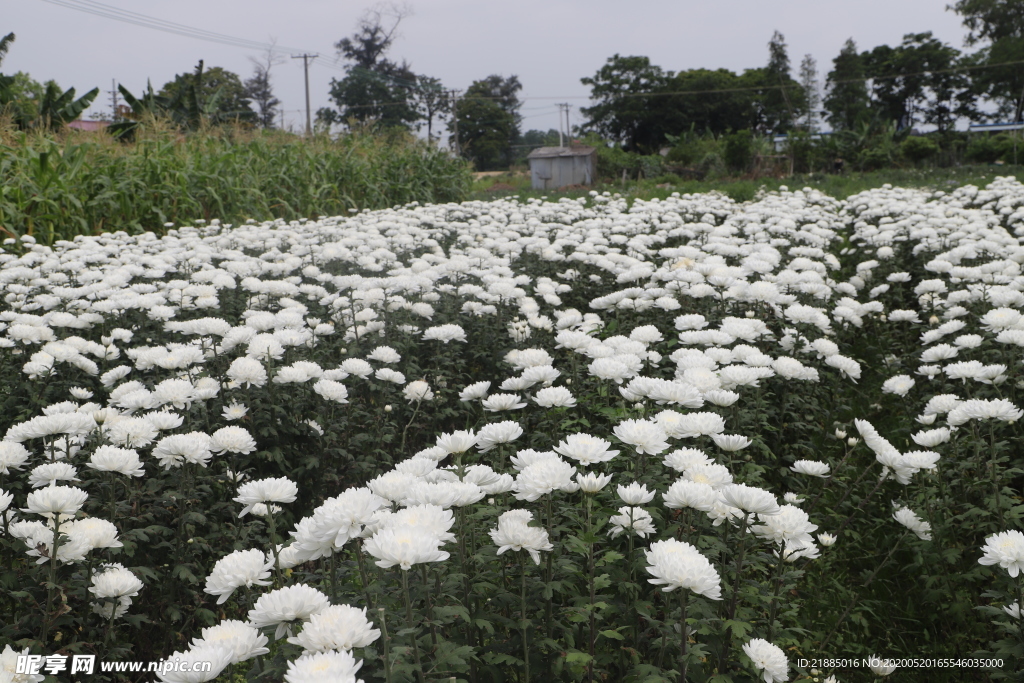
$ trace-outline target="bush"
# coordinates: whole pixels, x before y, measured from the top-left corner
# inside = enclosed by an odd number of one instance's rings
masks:
[[[753,152],[753,140],[749,130],[741,130],[725,136],[722,156],[726,166],[730,171],[741,172],[746,171],[751,164]]]
[[[915,163],[920,163],[935,156],[939,153],[940,149],[938,144],[930,138],[921,136],[912,136],[904,140],[900,146],[901,152],[905,158]]]

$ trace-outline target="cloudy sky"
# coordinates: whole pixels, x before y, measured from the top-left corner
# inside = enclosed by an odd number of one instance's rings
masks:
[[[523,85],[523,128],[558,128],[557,101],[573,104],[573,124],[581,122],[577,107],[586,106],[588,90],[579,79],[594,74],[611,54],[644,55],[666,70],[724,67],[737,71],[767,63],[767,43],[775,29],[784,33],[794,69],[808,52],[817,59],[822,82],[843,42],[852,36],[860,49],[899,42],[904,34],[931,31],[942,40],[962,49],[964,32],[957,15],[945,9],[943,0],[720,0],[713,2],[690,0],[520,0],[500,3],[475,0],[410,0],[411,15],[403,21],[390,57],[408,60],[415,72],[439,77],[446,87],[464,89],[474,80],[491,74],[518,75]],[[333,43],[352,33],[370,1],[295,0],[5,0],[0,33],[15,32],[18,38],[3,64],[3,72],[26,71],[39,81],[50,79],[83,92],[98,85],[104,92],[92,109],[109,111],[112,79],[139,93],[150,79],[156,88],[203,59],[207,66],[221,66],[248,78],[253,68],[248,58],[261,56],[259,49],[234,47],[168,33],[83,12],[70,6],[98,11],[127,10],[164,21],[258,43],[276,40],[278,45],[319,54],[329,59],[310,68],[311,109],[327,106],[330,78],[344,75],[334,58]],[[302,59],[289,59],[271,71],[275,92],[283,102],[288,125],[300,128],[304,119]]]

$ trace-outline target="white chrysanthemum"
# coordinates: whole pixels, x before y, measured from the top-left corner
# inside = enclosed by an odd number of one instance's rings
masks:
[[[153,449],[152,454],[167,471],[173,467],[181,467],[184,463],[198,464],[205,468],[212,457],[210,436],[201,432],[191,432],[186,434],[176,434],[165,437],[159,441]]]
[[[486,452],[501,444],[509,443],[519,438],[523,433],[522,427],[516,421],[502,421],[502,422],[486,424],[479,431],[477,435],[477,448],[482,452]]]
[[[492,394],[482,401],[482,406],[485,411],[492,412],[497,412],[509,410],[516,410],[524,408],[527,404],[521,400],[520,396],[515,394]]]
[[[721,450],[728,452],[735,452],[744,449],[752,443],[752,440],[748,437],[740,435],[712,434],[712,439]]]
[[[215,626],[204,628],[201,633],[201,638],[193,639],[192,648],[201,648],[205,646],[214,646],[228,650],[231,654],[230,664],[240,663],[255,657],[269,653],[267,637],[248,624],[238,620],[224,620]]]
[[[584,433],[576,433],[568,436],[554,448],[555,452],[573,460],[584,466],[609,461],[619,454],[619,451],[610,449],[610,443],[603,439]]]
[[[248,431],[242,427],[234,426],[228,426],[215,431],[211,437],[211,451],[217,454],[228,453],[247,454],[256,450],[257,444]]]
[[[482,399],[487,395],[491,382],[489,381],[482,381],[466,386],[460,393],[460,401],[464,402]]]
[[[227,372],[227,377],[238,386],[249,386],[261,387],[265,385],[268,378],[268,374],[262,363],[254,358],[246,357],[239,357],[233,361]]]
[[[249,624],[258,629],[277,624],[275,639],[282,638],[287,632],[290,636],[290,627],[294,622],[307,620],[313,615],[326,609],[330,604],[326,595],[306,584],[295,584],[263,594],[248,613]]]
[[[688,468],[695,465],[709,463],[710,459],[703,451],[693,448],[681,448],[666,454],[663,459],[664,465],[678,472],[683,472]]]
[[[497,554],[501,554],[509,550],[519,551],[527,550],[536,565],[540,564],[540,551],[548,552],[553,549],[546,530],[539,527],[532,527],[528,525],[532,518],[532,514],[526,510],[511,510],[502,514],[498,520],[498,526],[489,532],[493,542],[499,547]]]
[[[107,565],[94,573],[91,578],[91,585],[87,590],[99,599],[113,600],[125,597],[132,597],[137,596],[144,586],[143,582],[131,571],[118,564]]]
[[[573,407],[577,405],[576,400],[568,389],[564,387],[548,387],[538,390],[534,396],[534,401],[542,407],[554,408],[557,407]]]
[[[801,474],[823,478],[829,478],[830,466],[826,463],[818,461],[806,460],[798,460],[793,463],[790,469],[794,472]]]
[[[610,517],[609,522],[612,528],[608,532],[613,539],[624,533],[632,532],[643,538],[656,532],[652,515],[644,508],[625,506],[618,509],[619,514]]]
[[[433,400],[434,396],[433,392],[427,382],[422,380],[418,380],[408,383],[403,390],[403,394],[407,401],[412,402],[425,401],[429,401]]]
[[[667,508],[674,509],[690,508],[705,512],[711,512],[714,508],[719,499],[719,495],[712,486],[706,483],[692,481],[684,479],[679,479],[671,485],[669,489],[663,495],[664,504]]]
[[[75,487],[59,485],[54,485],[39,489],[28,494],[24,511],[41,515],[48,518],[58,515],[62,518],[72,518],[82,506],[88,498],[88,494],[83,490]]]
[[[670,447],[667,441],[668,436],[658,424],[646,420],[628,419],[619,423],[613,430],[616,437],[624,443],[633,447],[640,454],[645,453],[655,455],[662,453]]]
[[[645,553],[648,564],[647,570],[654,578],[648,580],[651,584],[664,586],[663,591],[670,592],[678,588],[685,588],[713,600],[721,600],[720,577],[710,561],[693,546],[688,543],[672,539],[654,542]]]
[[[397,565],[403,570],[408,570],[415,564],[444,561],[449,558],[449,553],[439,549],[441,540],[419,528],[407,526],[388,526],[375,533],[372,537],[364,541],[363,547],[366,552],[377,559],[376,564],[384,569]]]
[[[762,515],[773,515],[778,513],[780,509],[775,496],[766,490],[741,484],[730,484],[719,489],[725,502],[748,513],[756,513]]]
[[[789,680],[789,665],[785,654],[781,648],[763,639],[756,638],[743,645],[742,649],[761,675],[765,683],[782,683]]]
[[[347,651],[357,647],[366,647],[378,639],[381,633],[379,629],[374,629],[366,617],[366,607],[362,609],[347,605],[332,605],[313,615],[298,636],[289,638],[288,642],[299,646],[308,652],[323,652],[332,650]]]
[[[655,492],[647,489],[646,485],[637,482],[633,482],[627,485],[619,485],[617,488],[617,494],[621,500],[631,506],[643,505],[649,503],[655,497]]]
[[[229,648],[217,645],[207,644],[201,647],[195,647],[183,652],[175,652],[168,656],[166,661],[176,662],[175,668],[168,671],[161,670],[157,674],[159,680],[165,683],[203,683],[216,679],[220,674],[231,662],[232,652]]]
[[[222,415],[226,420],[231,421],[237,420],[245,417],[248,411],[247,407],[245,405],[234,402],[223,408]]]
[[[29,451],[20,443],[9,441],[0,441],[0,474],[9,474],[13,471],[22,469],[25,465],[30,455]]]
[[[356,674],[361,666],[363,661],[357,661],[348,651],[327,651],[313,654],[306,654],[289,663],[283,680],[287,683],[357,683]]]
[[[236,589],[240,587],[264,586],[271,585],[269,580],[273,566],[273,557],[268,558],[263,551],[256,549],[234,551],[217,561],[206,580],[204,592],[218,596],[218,604],[222,604],[228,600]]]
[[[1016,578],[1024,567],[1024,533],[1017,530],[1010,530],[991,535],[986,538],[986,545],[982,548],[984,556],[978,560],[981,565],[993,565],[997,564],[1008,572],[1011,577]]]
[[[516,479],[515,490],[515,498],[531,502],[538,500],[541,496],[549,494],[556,490],[570,493],[577,491],[578,485],[572,480],[576,472],[575,467],[557,457],[553,457],[540,459],[522,469]]]
[[[313,391],[325,399],[341,404],[348,404],[348,391],[344,384],[337,381],[325,378],[320,378],[313,386]]]
[[[725,423],[723,418],[716,413],[706,412],[685,414],[682,421],[682,433],[684,437],[689,438],[722,433],[725,428]]]
[[[759,520],[764,524],[751,526],[752,531],[760,537],[778,544],[787,546],[796,545],[805,546],[813,543],[811,533],[818,529],[817,525],[810,523],[807,513],[793,505],[787,504],[779,507],[777,512],[773,514],[759,514]]]
[[[238,494],[233,500],[245,506],[239,514],[241,518],[252,511],[254,506],[259,503],[291,503],[295,501],[298,493],[298,486],[286,477],[278,477],[276,478],[268,478],[243,484],[238,488]]]
[[[910,508],[900,508],[894,513],[893,518],[902,525],[917,535],[921,540],[932,541],[931,528],[931,524],[923,520]]]
[[[605,487],[612,480],[612,475],[604,475],[592,472],[587,474],[579,473],[576,475],[575,480],[580,490],[586,493],[596,493]]]
[[[915,385],[914,379],[907,375],[898,375],[888,379],[882,384],[882,393],[890,393],[904,398]]]
[[[465,330],[461,326],[454,324],[445,324],[439,326],[429,327],[423,332],[423,340],[436,340],[446,344],[451,341],[467,342]]]
[[[37,466],[30,472],[28,482],[31,487],[36,488],[55,484],[59,481],[80,481],[77,476],[77,469],[69,463],[59,461],[55,462],[42,464]]]
[[[94,517],[87,517],[82,519],[74,520],[63,526],[62,530],[76,541],[82,541],[88,546],[89,550],[105,548],[119,548],[124,546],[118,539],[118,531],[116,526],[110,521]]]
[[[7,683],[41,683],[45,680],[45,675],[39,674],[17,673],[20,658],[30,654],[30,649],[27,648],[22,651],[13,650],[8,643],[0,654],[0,681]]]

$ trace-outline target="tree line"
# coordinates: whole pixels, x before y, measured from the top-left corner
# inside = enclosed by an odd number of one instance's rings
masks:
[[[580,110],[586,120],[574,132],[591,135],[635,153],[653,154],[686,132],[720,136],[742,130],[759,136],[831,128],[835,133],[888,125],[899,132],[930,124],[940,133],[952,130],[960,118],[1021,121],[1024,92],[1024,0],[960,0],[948,8],[961,15],[972,52],[964,52],[937,39],[931,32],[907,34],[897,46],[882,45],[863,51],[849,38],[833,61],[821,90],[815,58],[806,54],[794,74],[784,36],[776,30],[768,44],[767,64],[738,73],[725,69],[666,70],[646,57],[615,55],[582,83],[590,88],[591,105]],[[494,74],[473,82],[463,93],[446,88],[438,77],[417,73],[407,61],[389,56],[406,11],[391,5],[379,5],[363,14],[354,33],[334,44],[345,74],[330,81],[330,105],[315,112],[318,127],[373,125],[425,132],[428,139],[446,140],[481,169],[508,167],[532,146],[557,143],[558,131],[522,131],[519,76]],[[271,70],[280,61],[269,51],[246,79],[219,66],[180,74],[156,91],[152,87],[137,96],[120,87],[127,106],[113,114],[127,130],[145,113],[157,113],[186,127],[205,122],[235,121],[268,128],[277,127],[281,104],[272,91]],[[23,73],[0,77],[0,104],[22,128],[56,125],[76,116],[96,98],[97,88],[78,99],[52,82],[40,84]],[[0,42],[0,60],[15,36],[11,34]]]

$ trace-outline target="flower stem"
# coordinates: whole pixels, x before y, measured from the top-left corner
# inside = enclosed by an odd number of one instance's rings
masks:
[[[380,617],[381,628],[383,636],[384,662],[385,672],[385,679],[386,683],[392,683],[390,652],[389,646],[390,640],[387,628],[386,617],[386,610],[383,608],[378,608],[378,613]]]
[[[530,677],[530,667],[528,637],[528,628],[526,598],[526,586],[527,558],[523,556],[522,565],[521,588],[520,596],[521,600],[521,628],[523,648],[524,664],[524,683],[529,683]]]
[[[688,640],[687,627],[687,608],[688,590],[682,587],[680,599],[681,610],[680,623],[681,637],[680,660],[680,674],[679,683],[685,683],[687,675],[688,666],[687,655]]]
[[[424,683],[424,676],[413,615],[408,582],[408,570],[401,570],[405,602],[407,622],[407,628],[409,628],[413,646],[414,659],[416,667],[417,679],[420,683]]]

